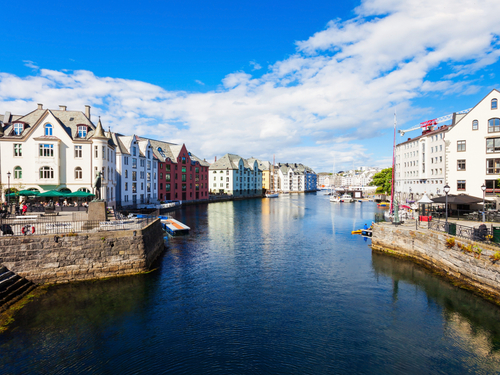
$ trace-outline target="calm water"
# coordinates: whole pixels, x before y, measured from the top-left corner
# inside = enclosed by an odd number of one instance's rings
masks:
[[[45,295],[21,310],[10,330],[0,336],[0,374],[56,373],[61,374],[88,373],[126,374],[151,373],[192,374],[340,374],[344,373],[387,374],[488,374],[500,371],[500,309],[444,281],[410,262],[372,253],[364,239],[349,232],[371,221],[377,209],[374,203],[330,204],[328,196],[309,194],[268,199],[220,203],[182,209],[172,215],[194,229],[189,236],[170,240],[170,247],[159,261],[159,269],[151,274],[103,281],[54,287]]]

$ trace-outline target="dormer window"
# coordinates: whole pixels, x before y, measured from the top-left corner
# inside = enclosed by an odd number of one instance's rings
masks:
[[[491,100],[491,108],[492,110],[496,109],[494,110],[498,109],[498,102],[496,98],[495,98]]]
[[[88,129],[86,125],[79,125],[77,128],[78,134],[78,138],[86,138]]]
[[[15,123],[14,126],[14,134],[17,135],[21,135],[24,129],[24,124],[22,123]]]
[[[132,147],[132,155],[135,156],[136,156],[136,147],[134,147],[136,146]]]
[[[53,134],[53,126],[49,123],[47,123],[44,127],[44,135],[47,136],[52,136]]]

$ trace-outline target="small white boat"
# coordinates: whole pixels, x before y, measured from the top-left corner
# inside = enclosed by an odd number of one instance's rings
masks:
[[[340,203],[340,197],[337,195],[332,195],[330,198],[330,202],[339,203]]]
[[[350,196],[352,195],[347,194],[343,194],[340,198],[340,202],[343,203],[352,203],[354,201],[352,197]]]
[[[268,198],[275,198],[279,197],[279,194],[274,192],[269,192],[265,194],[265,197]]]

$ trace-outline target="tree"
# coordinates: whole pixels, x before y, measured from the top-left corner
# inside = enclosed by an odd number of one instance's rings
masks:
[[[392,173],[392,167],[384,169],[383,170],[374,175],[371,183],[369,184],[372,186],[377,186],[376,193],[390,193],[391,191]]]

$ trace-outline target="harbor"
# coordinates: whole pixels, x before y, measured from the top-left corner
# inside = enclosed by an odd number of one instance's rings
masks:
[[[371,239],[350,233],[371,223],[378,209],[375,202],[331,204],[328,196],[314,193],[285,195],[275,199],[251,199],[183,207],[168,214],[174,219],[190,227],[189,236],[170,236],[167,250],[159,257],[155,272],[94,282],[83,282],[51,287],[20,310],[6,332],[0,335],[0,369],[6,373],[37,373],[42,363],[44,372],[86,373],[90,367],[95,372],[154,372],[158,367],[173,374],[198,373],[317,373],[319,367],[323,373],[367,372],[375,374],[402,372],[438,374],[444,371],[494,373],[500,364],[500,354],[495,344],[500,338],[494,322],[500,318],[499,308],[484,299],[456,286],[418,264],[370,250]]]

